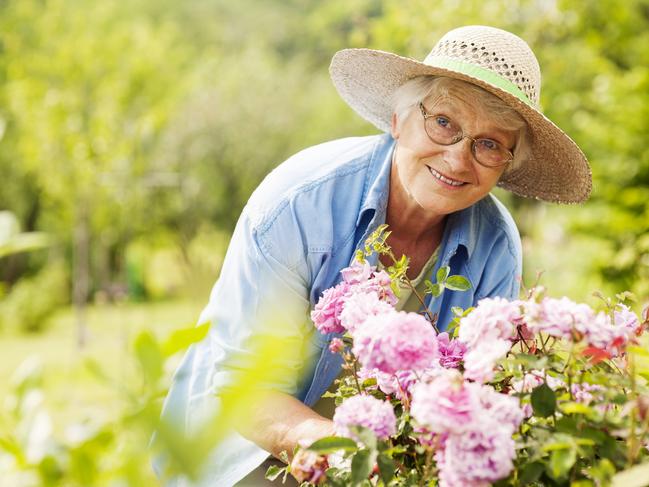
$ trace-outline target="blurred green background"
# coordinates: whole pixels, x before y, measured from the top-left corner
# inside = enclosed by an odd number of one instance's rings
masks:
[[[113,439],[95,443],[77,468],[70,458],[71,443],[56,439],[57,451],[67,451],[67,460],[47,454],[0,459],[0,471],[28,472],[22,482],[90,485],[103,482],[149,482],[147,461],[112,468],[86,459],[119,448],[115,414],[129,415],[128,386],[147,379],[150,351],[165,333],[194,322],[218,273],[232,228],[250,193],[270,169],[301,148],[338,137],[376,133],[376,129],[355,115],[338,97],[326,73],[332,54],[345,47],[372,47],[422,59],[445,31],[461,25],[484,24],[508,29],[527,40],[539,58],[543,76],[541,102],[547,116],[574,138],[591,161],[594,183],[592,199],[583,206],[560,206],[522,199],[498,190],[520,227],[524,248],[527,286],[536,282],[538,273],[551,294],[591,302],[593,290],[611,294],[629,289],[638,296],[637,310],[649,299],[649,0],[524,1],[336,0],[183,0],[0,0],[0,391],[5,398],[3,426],[14,426],[25,419],[17,406],[30,388],[43,392],[41,404],[53,420],[48,442],[73,422],[101,418],[112,427]],[[23,359],[34,353],[42,363],[35,385],[25,386],[25,375],[9,380]],[[20,433],[5,433],[0,440],[5,452],[22,446]],[[102,366],[112,382],[100,385],[87,360]],[[178,360],[162,354],[161,385]],[[157,406],[163,391],[153,388],[145,400]],[[146,351],[129,346],[135,336]]]

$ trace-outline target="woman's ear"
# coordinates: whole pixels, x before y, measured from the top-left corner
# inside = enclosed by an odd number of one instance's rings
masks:
[[[393,139],[397,140],[399,138],[398,119],[396,113],[393,113],[391,119],[391,134],[393,138]]]

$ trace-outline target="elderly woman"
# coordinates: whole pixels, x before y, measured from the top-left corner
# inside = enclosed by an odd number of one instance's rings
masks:
[[[387,241],[396,256],[407,255],[410,259],[407,275],[417,286],[443,266],[450,266],[452,273],[467,277],[472,286],[469,292],[446,292],[440,299],[427,303],[431,312],[438,314],[438,327],[443,330],[452,318],[451,307],[468,308],[484,297],[517,298],[521,273],[521,245],[516,227],[506,209],[489,193],[496,184],[519,195],[557,202],[571,203],[585,201],[591,190],[591,178],[587,160],[573,141],[539,112],[540,76],[538,62],[526,43],[511,33],[490,27],[472,26],[452,30],[438,42],[423,63],[384,52],[362,49],[341,50],[331,63],[331,77],[342,98],[362,116],[387,134],[337,140],[304,150],[277,167],[252,195],[238,222],[221,273],[200,322],[212,322],[208,337],[188,351],[166,401],[165,416],[194,432],[219,408],[219,393],[237,378],[255,337],[279,337],[296,346],[278,350],[272,360],[282,371],[258,386],[268,392],[249,413],[249,422],[230,434],[209,457],[200,485],[234,486],[270,456],[293,451],[298,442],[332,434],[332,420],[312,409],[340,372],[340,356],[327,351],[332,335],[319,334],[308,317],[323,291],[340,281],[339,270],[348,266],[370,233],[385,222],[392,232]],[[419,304],[405,294],[397,307],[417,310]],[[258,485],[249,478],[239,485]]]

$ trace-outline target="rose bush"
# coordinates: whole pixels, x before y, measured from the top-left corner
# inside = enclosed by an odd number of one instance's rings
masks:
[[[310,472],[311,483],[333,485],[438,485],[446,487],[500,485],[610,485],[618,472],[630,478],[649,478],[649,352],[640,342],[648,323],[646,313],[641,320],[625,303],[631,293],[618,294],[617,300],[603,299],[601,311],[565,298],[550,298],[542,288],[531,289],[523,299],[511,301],[500,298],[485,298],[470,310],[455,310],[456,317],[441,334],[431,314],[396,312],[399,281],[406,282],[407,259],[395,259],[385,241],[388,234],[383,226],[373,234],[351,267],[343,270],[341,283],[323,294],[312,315],[315,326],[323,333],[338,333],[331,341],[330,352],[343,354],[343,373],[337,380],[335,424],[337,436],[320,439],[303,451],[319,455],[310,465],[320,465],[322,472]],[[437,274],[437,283],[427,282],[428,293],[437,298],[445,289],[464,290],[469,282],[443,268]],[[391,257],[394,264],[384,272],[370,266],[365,258],[374,252]],[[301,467],[295,463],[284,468],[302,480]]]

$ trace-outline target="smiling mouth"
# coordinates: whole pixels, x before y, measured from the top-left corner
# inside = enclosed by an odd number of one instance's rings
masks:
[[[436,170],[428,166],[427,166],[432,175],[437,179],[448,185],[456,187],[462,186],[468,183],[449,178],[436,171]]]

